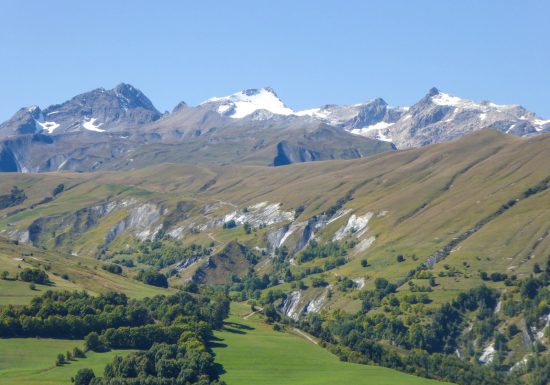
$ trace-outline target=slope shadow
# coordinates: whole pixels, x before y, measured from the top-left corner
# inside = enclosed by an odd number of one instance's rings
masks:
[[[247,334],[247,331],[254,330],[254,328],[250,326],[234,322],[224,322],[224,326],[222,330],[228,332],[242,335]],[[213,336],[207,341],[207,350],[215,359],[216,355],[213,349],[216,348],[226,348],[229,346],[223,342],[225,339]],[[217,378],[227,372],[221,364],[214,361],[213,370]]]
[[[224,325],[224,330],[227,330],[231,332],[232,331],[227,329],[236,329],[240,332],[244,334],[246,334],[247,333],[243,331],[245,330],[250,331],[250,330],[254,330],[256,329],[250,326],[234,322],[225,322]]]

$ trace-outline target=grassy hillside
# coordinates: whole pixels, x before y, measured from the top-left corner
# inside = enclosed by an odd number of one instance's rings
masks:
[[[115,355],[125,356],[131,352],[127,350],[116,350],[104,353],[87,352],[87,358],[81,358],[59,367],[54,365],[58,354],[70,351],[75,347],[82,347],[84,341],[72,340],[44,339],[27,339],[15,338],[13,339],[0,339],[0,382],[4,385],[28,385],[32,384],[51,385],[71,384],[71,378],[82,368],[91,368],[97,375],[101,375],[106,364],[111,362]]]
[[[229,385],[329,385],[346,383],[360,385],[428,385],[443,384],[442,382],[434,381],[408,375],[392,370],[380,367],[347,363],[339,361],[337,357],[301,336],[283,332],[273,331],[272,326],[265,324],[255,315],[247,319],[243,319],[249,307],[239,304],[233,304],[233,315],[229,319],[224,330],[216,333],[217,338],[214,348],[216,362],[222,365],[225,373],[220,377]]]
[[[14,184],[24,189],[28,198],[23,204],[0,211],[0,231],[10,237],[25,236],[25,230],[38,219],[41,227],[35,242],[38,246],[95,258],[105,243],[109,233],[130,216],[132,208],[149,202],[165,214],[147,227],[152,232],[161,225],[168,231],[180,228],[183,243],[214,244],[217,251],[235,238],[251,247],[267,247],[266,235],[289,222],[279,222],[245,235],[241,226],[227,230],[217,226],[199,230],[209,219],[220,218],[234,210],[243,210],[259,202],[278,203],[281,211],[303,210],[292,223],[301,224],[335,206],[338,200],[344,200],[341,210],[345,213],[315,234],[322,243],[330,240],[338,229],[345,225],[351,214],[362,215],[373,213],[366,232],[357,241],[375,237],[370,248],[351,250],[348,263],[330,272],[329,281],[341,276],[364,280],[366,288],[372,288],[376,276],[397,281],[451,241],[548,176],[549,172],[543,165],[550,163],[550,134],[525,140],[489,131],[476,133],[455,142],[350,161],[315,162],[284,167],[162,165],[121,173],[15,175],[6,173],[0,180],[0,191],[8,191]],[[531,272],[535,263],[541,264],[550,252],[549,221],[550,191],[546,190],[521,201],[456,246],[445,262],[435,265],[436,275],[447,265],[460,270],[465,279],[442,278],[431,295],[436,303],[452,298],[457,291],[480,284],[479,271],[502,271],[524,277]],[[140,230],[127,229],[106,247],[118,252],[134,247],[134,237]],[[82,212],[106,203],[115,201],[117,208],[82,225]],[[352,310],[357,308],[353,292],[334,296],[329,306]],[[65,184],[66,190],[50,202],[38,205],[60,182]],[[192,277],[198,265],[194,264],[180,272],[181,279],[173,278],[178,284]],[[285,245],[293,249],[300,231],[296,231],[287,238]],[[323,262],[313,261],[308,265],[290,267],[297,272]],[[270,273],[270,264],[258,264],[258,270]],[[362,267],[359,260],[367,258],[369,267]],[[396,255],[404,255],[404,262],[396,263]],[[235,269],[234,274],[242,274],[242,269]]]
[[[45,251],[26,245],[18,245],[0,238],[0,272],[8,271],[8,280],[0,279],[0,305],[15,304],[26,304],[34,297],[41,294],[47,290],[85,290],[91,293],[100,293],[114,290],[122,292],[133,298],[141,298],[169,292],[168,290],[150,286],[134,280],[130,277],[121,276],[110,273],[100,268],[103,264],[95,259],[84,257],[77,257],[54,251]],[[34,268],[45,269],[52,284],[48,285],[37,285],[32,291],[29,283],[14,279],[24,268]]]

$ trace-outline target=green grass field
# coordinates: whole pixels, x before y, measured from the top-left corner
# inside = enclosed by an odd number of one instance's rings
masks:
[[[98,377],[102,375],[105,365],[112,361],[113,357],[117,355],[125,356],[131,352],[127,350],[116,350],[105,353],[98,353],[90,352],[86,353],[87,357],[73,361],[60,367],[55,366],[56,354],[63,353],[76,347],[82,348],[83,342],[78,340],[38,339],[31,338],[25,339],[16,338],[12,339],[0,339],[0,385],[30,385],[34,384],[47,385],[56,385],[71,384],[71,378],[82,368],[92,368]]]
[[[265,324],[255,315],[246,320],[241,317],[250,309],[241,304],[232,304],[232,314],[224,330],[216,333],[218,338],[213,349],[216,355],[215,361],[223,366],[224,374],[220,377],[229,385],[335,385],[339,384],[360,385],[435,385],[444,383],[409,375],[383,367],[363,365],[342,362],[331,353],[300,336],[287,333],[273,331],[272,327]]]

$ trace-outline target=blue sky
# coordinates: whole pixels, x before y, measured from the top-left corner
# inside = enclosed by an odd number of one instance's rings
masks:
[[[63,101],[79,93],[102,86],[110,88],[123,81],[140,88],[160,110],[171,110],[181,99],[193,105],[213,96],[221,96],[247,88],[271,85],[288,106],[298,109],[329,103],[354,103],[380,96],[393,105],[410,105],[419,99],[433,86],[455,95],[471,99],[520,104],[546,118],[550,118],[550,2],[543,0],[503,1],[443,0],[393,1],[285,1],[138,1],[37,1],[3,0],[0,4],[0,121],[7,119],[20,107],[33,104],[44,106]]]

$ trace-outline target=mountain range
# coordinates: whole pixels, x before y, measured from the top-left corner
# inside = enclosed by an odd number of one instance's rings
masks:
[[[110,90],[100,88],[76,96],[66,102],[43,108],[33,106],[22,108],[0,126],[0,172],[44,172],[60,170],[84,171],[133,169],[160,163],[183,163],[281,165],[319,160],[359,158],[397,149],[405,149],[454,140],[475,131],[488,128],[516,136],[530,136],[550,131],[550,120],[545,120],[517,105],[499,105],[489,102],[476,102],[449,95],[433,88],[412,107],[393,107],[380,98],[353,105],[325,105],[317,108],[296,111],[285,105],[272,88],[249,89],[224,97],[213,97],[194,107],[181,102],[170,112],[160,113],[146,96],[135,87],[122,83]]]

